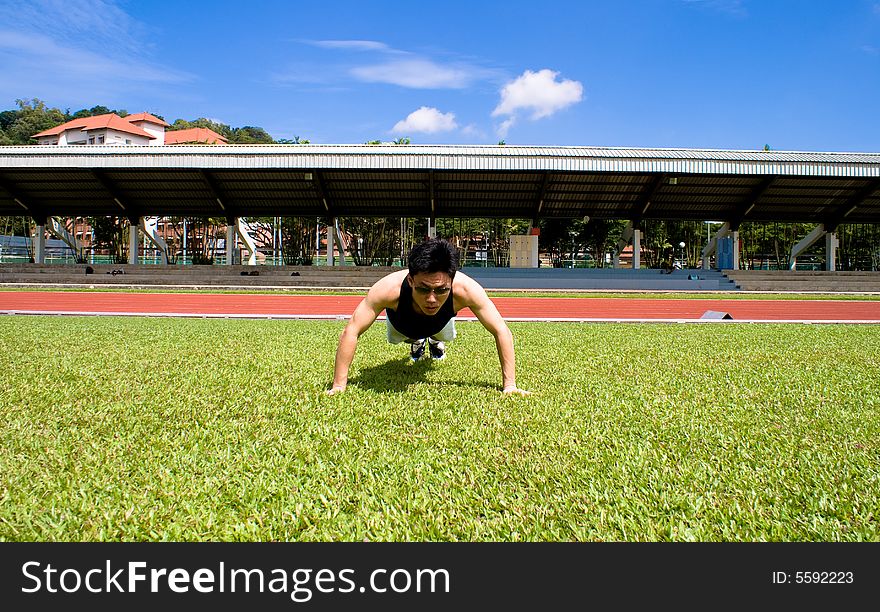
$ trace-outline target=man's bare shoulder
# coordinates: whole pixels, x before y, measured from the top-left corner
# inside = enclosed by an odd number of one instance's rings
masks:
[[[395,306],[399,298],[401,285],[408,272],[407,270],[400,270],[389,274],[377,281],[370,289],[367,295],[367,299],[374,303],[383,307]]]
[[[460,271],[457,271],[454,278],[453,285],[453,291],[456,301],[465,306],[470,306],[483,300],[486,299],[486,293],[483,287],[473,278]]]

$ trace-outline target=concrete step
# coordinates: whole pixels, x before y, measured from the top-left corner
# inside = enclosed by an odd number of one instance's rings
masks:
[[[344,266],[338,267],[316,266],[198,266],[103,264],[85,265],[12,264],[0,266],[0,283],[7,284],[87,286],[214,286],[251,288],[266,287],[368,287],[387,274],[402,268]],[[469,267],[462,270],[488,289],[613,290],[676,291],[715,291],[736,290],[736,285],[715,270],[676,270],[671,274],[664,274],[655,269],[522,269]],[[85,272],[91,267],[91,275]]]
[[[196,276],[200,277],[211,276],[241,276],[243,272],[250,273],[256,271],[261,276],[291,276],[294,271],[304,276],[322,276],[328,274],[345,274],[351,276],[381,276],[401,268],[381,267],[358,267],[354,266],[334,267],[304,266],[178,266],[133,266],[125,264],[96,264],[92,265],[82,264],[59,266],[32,264],[2,264],[0,268],[0,275],[15,273],[44,274],[56,274],[85,273],[88,266],[97,274],[121,270],[125,273],[135,273],[143,275],[182,276]]]
[[[736,283],[744,291],[832,292],[836,293],[855,292],[880,293],[880,272],[872,271],[841,271],[771,270],[725,270],[725,276]]]
[[[875,284],[859,287],[843,286],[827,284],[816,284],[808,285],[788,286],[777,283],[757,283],[741,287],[742,291],[786,292],[806,292],[829,293],[880,293],[880,285]]]
[[[0,276],[0,283],[41,285],[64,284],[89,285],[160,285],[203,286],[214,285],[252,287],[269,286],[299,286],[368,287],[378,280],[369,277],[357,276],[296,277],[284,276],[237,277],[233,276],[224,277],[214,276],[197,277],[193,276],[181,277],[154,275],[121,274],[117,275],[103,274],[48,275],[32,274],[11,274]]]
[[[49,265],[43,264],[10,264],[0,266],[0,283],[11,284],[23,284],[110,285],[132,285],[237,286],[248,287],[271,286],[287,286],[368,287],[396,268],[385,267],[261,266],[185,266],[106,264]]]

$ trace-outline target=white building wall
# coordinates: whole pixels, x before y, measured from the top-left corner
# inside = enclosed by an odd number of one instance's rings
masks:
[[[139,146],[148,145],[152,142],[148,138],[124,132],[120,132],[113,130],[108,130],[107,144]]]
[[[65,138],[64,144],[72,145],[77,144],[87,144],[87,136],[86,132],[79,130],[67,130],[62,134]],[[59,145],[62,144],[59,138]]]
[[[164,145],[164,140],[165,130],[163,126],[157,125],[149,122],[141,121],[132,122],[133,125],[141,129],[154,136],[156,138],[143,144],[156,145]]]
[[[94,130],[87,132],[79,130],[68,130],[57,136],[47,136],[38,138],[38,145],[71,145],[75,144],[88,145],[90,138],[94,138],[94,144],[142,146],[158,143],[154,140],[145,137],[109,129],[103,130]],[[164,144],[164,129],[162,135],[160,144]],[[105,137],[103,143],[98,142],[101,136]]]

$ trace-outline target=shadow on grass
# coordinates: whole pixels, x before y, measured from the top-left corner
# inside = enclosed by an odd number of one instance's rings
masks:
[[[430,362],[422,362],[412,365],[408,357],[402,359],[393,359],[381,364],[361,369],[358,374],[350,379],[349,384],[355,384],[361,388],[379,392],[403,392],[408,390],[410,386],[426,382],[426,374],[433,368]],[[454,385],[464,387],[487,388],[494,389],[496,386],[486,382],[464,381],[458,380],[443,380],[442,384]]]

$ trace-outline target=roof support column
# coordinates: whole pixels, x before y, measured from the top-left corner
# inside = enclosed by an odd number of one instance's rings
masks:
[[[434,182],[434,173],[432,169],[429,173],[429,187],[430,209],[430,215],[428,218],[428,226],[427,235],[430,240],[436,238],[436,214],[435,205]]]
[[[235,224],[237,220],[236,218],[228,218],[226,228],[226,239],[225,243],[226,249],[226,256],[225,265],[233,265],[235,260],[236,242]]]
[[[333,222],[333,228],[336,235],[336,241],[338,246],[339,258],[339,266],[346,266],[345,257],[345,252],[346,246],[341,232],[339,228],[338,218],[334,217]]]
[[[128,263],[132,265],[137,265],[139,262],[139,233],[138,235],[139,218],[135,217],[136,218],[129,218],[130,225],[129,230],[129,244]]]
[[[334,242],[338,244],[339,258],[339,266],[345,266],[345,245],[338,224],[338,218],[332,217],[332,223],[327,228],[327,265],[331,266],[335,266]]]
[[[334,249],[334,242],[336,218],[333,218],[330,225],[327,226],[327,249],[326,264],[329,266],[335,266]]]
[[[836,271],[836,262],[837,250],[839,246],[839,240],[836,235],[836,232],[827,232],[825,237],[826,241],[826,271]]]
[[[795,270],[797,257],[825,235],[827,234],[825,224],[820,224],[799,242],[793,246],[790,254],[789,269],[791,270]]]
[[[633,234],[632,238],[633,246],[632,268],[637,270],[641,268],[640,256],[640,252],[641,230],[636,228],[633,230]]]
[[[33,253],[34,263],[41,264],[45,263],[45,248],[46,244],[45,240],[46,222],[46,218],[35,218],[35,228],[32,241],[33,247]]]

